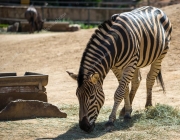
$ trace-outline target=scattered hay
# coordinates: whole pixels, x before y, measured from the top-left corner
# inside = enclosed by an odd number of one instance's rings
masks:
[[[139,123],[137,124],[148,126],[152,125],[157,126],[165,126],[180,125],[180,110],[171,106],[162,104],[157,104],[153,107],[149,107],[144,111],[138,111],[134,112],[133,116],[141,116],[135,121]]]
[[[147,119],[157,119],[155,120],[160,119],[165,119],[169,118],[171,119],[176,118],[180,118],[180,111],[176,108],[171,107],[173,106],[165,105],[158,104],[153,107],[149,107],[146,111],[145,114]]]

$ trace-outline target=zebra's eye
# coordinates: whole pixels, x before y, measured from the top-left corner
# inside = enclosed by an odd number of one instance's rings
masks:
[[[94,97],[95,96],[90,96],[90,99],[93,99]]]

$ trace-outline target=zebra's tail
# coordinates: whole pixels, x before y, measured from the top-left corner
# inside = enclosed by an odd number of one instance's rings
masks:
[[[157,83],[160,83],[161,86],[163,90],[164,95],[166,92],[165,87],[162,75],[161,70],[160,70],[157,76]]]

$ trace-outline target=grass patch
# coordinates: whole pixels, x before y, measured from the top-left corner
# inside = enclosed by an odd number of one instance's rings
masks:
[[[114,131],[110,132],[106,132],[104,125],[107,121],[111,111],[111,107],[107,106],[102,108],[97,120],[95,129],[91,134],[86,133],[79,128],[78,119],[79,113],[79,109],[78,105],[59,105],[61,111],[66,112],[68,116],[65,118],[40,118],[27,120],[13,121],[0,122],[0,139],[42,139],[40,138],[49,139],[53,139],[57,140],[66,139],[70,140],[77,139],[97,139],[102,140],[100,139],[106,140],[104,139],[119,140],[117,139],[124,140],[130,139],[136,140],[143,139],[147,140],[150,139],[152,140],[169,139],[173,138],[178,140],[180,136],[180,110],[167,105],[158,104],[153,107],[151,107],[146,110],[140,110],[132,112],[132,119],[128,121],[122,119],[117,119],[115,123],[115,127]]]

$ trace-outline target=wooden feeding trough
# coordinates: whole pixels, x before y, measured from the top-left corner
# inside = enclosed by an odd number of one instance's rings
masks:
[[[24,76],[17,76],[17,74],[15,73],[0,73],[0,110],[1,110],[9,103],[17,99],[30,100],[37,100],[45,102],[47,102],[47,98],[46,89],[45,87],[48,83],[48,75],[45,75],[37,73],[29,72],[25,72]]]

